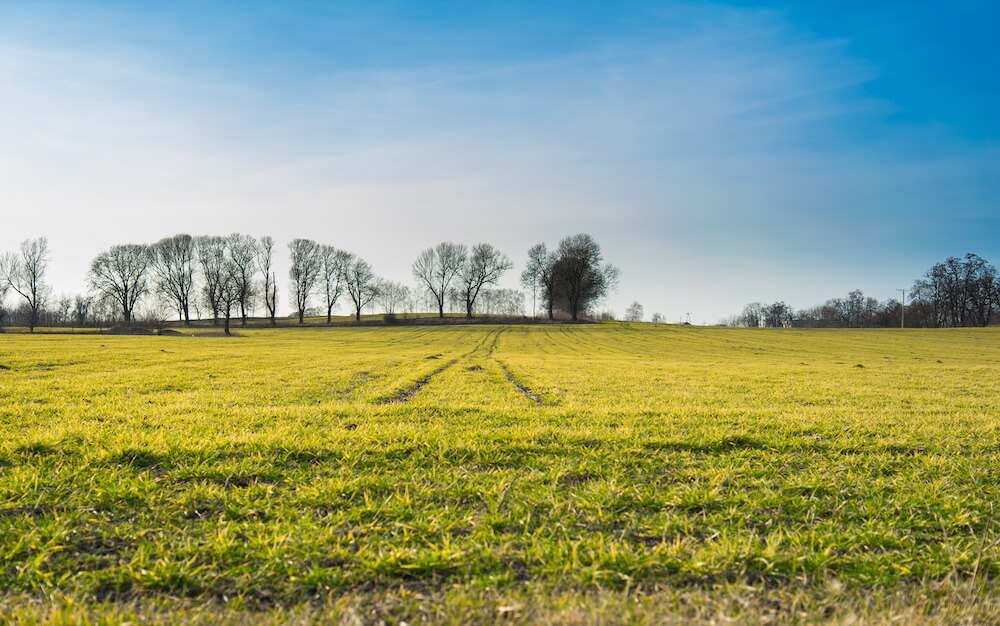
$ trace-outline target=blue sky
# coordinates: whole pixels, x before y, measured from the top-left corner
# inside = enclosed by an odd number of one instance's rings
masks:
[[[986,2],[456,2],[0,3],[0,249],[13,249],[21,239],[47,234],[53,248],[52,278],[57,292],[81,290],[89,258],[112,243],[151,241],[176,232],[272,234],[280,244],[301,235],[359,252],[388,278],[409,282],[409,265],[422,249],[443,239],[494,242],[520,264],[529,245],[578,232],[592,233],[623,272],[621,287],[607,304],[620,312],[634,299],[674,320],[691,311],[693,321],[712,323],[750,301],[783,299],[802,308],[858,287],[879,298],[891,297],[939,259],[972,251],[1000,264],[1000,53],[991,39],[1000,25],[1000,5]]]

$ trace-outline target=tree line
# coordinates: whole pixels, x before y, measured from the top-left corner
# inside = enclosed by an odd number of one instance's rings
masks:
[[[882,301],[867,296],[860,290],[853,291],[841,298],[833,298],[820,305],[807,309],[797,310],[783,301],[768,303],[755,302],[746,305],[741,313],[721,321],[725,325],[751,327],[834,327],[857,328],[896,327],[902,326],[932,328],[982,326],[1000,323],[1000,284],[996,267],[978,255],[970,253],[962,257],[951,257],[934,265],[903,294],[899,300],[892,298]]]
[[[274,239],[235,233],[227,236],[195,236],[180,234],[149,244],[119,244],[94,256],[87,273],[89,293],[55,298],[46,277],[51,256],[46,237],[24,241],[18,250],[0,255],[0,323],[5,317],[19,320],[33,332],[39,324],[92,325],[102,321],[132,325],[142,304],[151,305],[153,317],[168,310],[184,325],[207,315],[229,335],[232,319],[244,325],[261,305],[271,325],[278,323],[278,279],[275,269]],[[380,305],[387,314],[433,310],[441,317],[460,308],[469,319],[479,312],[524,316],[524,293],[495,286],[514,265],[508,256],[488,242],[470,246],[446,241],[423,251],[411,266],[417,289],[378,277],[369,262],[354,253],[308,239],[293,239],[288,245],[290,267],[287,278],[290,301],[299,323],[319,311],[331,324],[335,308],[347,303],[359,322],[364,309]],[[581,234],[564,238],[551,253],[544,243],[532,247],[520,283],[532,292],[532,316],[538,299],[552,320],[560,313],[576,321],[615,287],[619,270],[604,261],[600,247],[590,235]],[[20,306],[9,312],[2,308],[8,294],[13,294]]]

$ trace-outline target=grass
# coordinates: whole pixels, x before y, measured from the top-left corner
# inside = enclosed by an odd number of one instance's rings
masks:
[[[0,335],[0,613],[17,623],[373,621],[609,623],[718,620],[984,622],[1000,620],[997,502],[1000,491],[1000,333],[992,329],[940,331],[752,330],[605,324],[578,326],[503,326],[241,330],[240,338]]]

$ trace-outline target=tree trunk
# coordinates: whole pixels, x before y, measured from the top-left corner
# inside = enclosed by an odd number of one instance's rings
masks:
[[[300,325],[304,324],[304,311],[303,309],[299,309],[298,314],[299,323]]]
[[[361,320],[361,306],[358,306],[356,310],[356,321],[360,322]]]
[[[327,325],[332,325],[332,306],[329,306],[327,312]]]
[[[445,317],[444,312],[444,307],[443,300],[439,300],[439,315],[440,319]]]
[[[224,319],[224,331],[226,336],[230,336],[231,335],[230,328],[230,319],[229,315],[226,315]]]

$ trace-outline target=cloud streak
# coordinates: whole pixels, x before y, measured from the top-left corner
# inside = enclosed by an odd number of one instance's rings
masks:
[[[177,232],[267,232],[282,241],[306,235],[361,252],[392,279],[407,279],[409,264],[421,249],[440,240],[493,241],[518,260],[530,244],[579,231],[592,232],[624,272],[622,288],[611,304],[620,311],[634,298],[672,318],[687,310],[710,322],[754,299],[780,296],[802,306],[857,286],[884,298],[941,254],[962,253],[997,203],[997,148],[970,144],[941,128],[899,126],[891,117],[896,104],[869,96],[865,87],[879,76],[873,62],[852,57],[845,41],[811,37],[777,13],[683,4],[682,17],[626,36],[618,32],[507,56],[475,50],[458,58],[418,49],[403,57],[356,50],[364,64],[324,57],[323,45],[241,65],[225,42],[200,64],[169,29],[146,48],[84,37],[62,47],[58,31],[23,42],[12,36],[0,51],[0,200],[9,215],[0,243],[5,250],[30,235],[49,234],[55,252],[57,289],[82,289],[81,270],[102,247],[125,240],[148,241]],[[950,215],[948,233],[927,228],[944,207]],[[342,32],[334,20],[326,22],[328,40]]]

